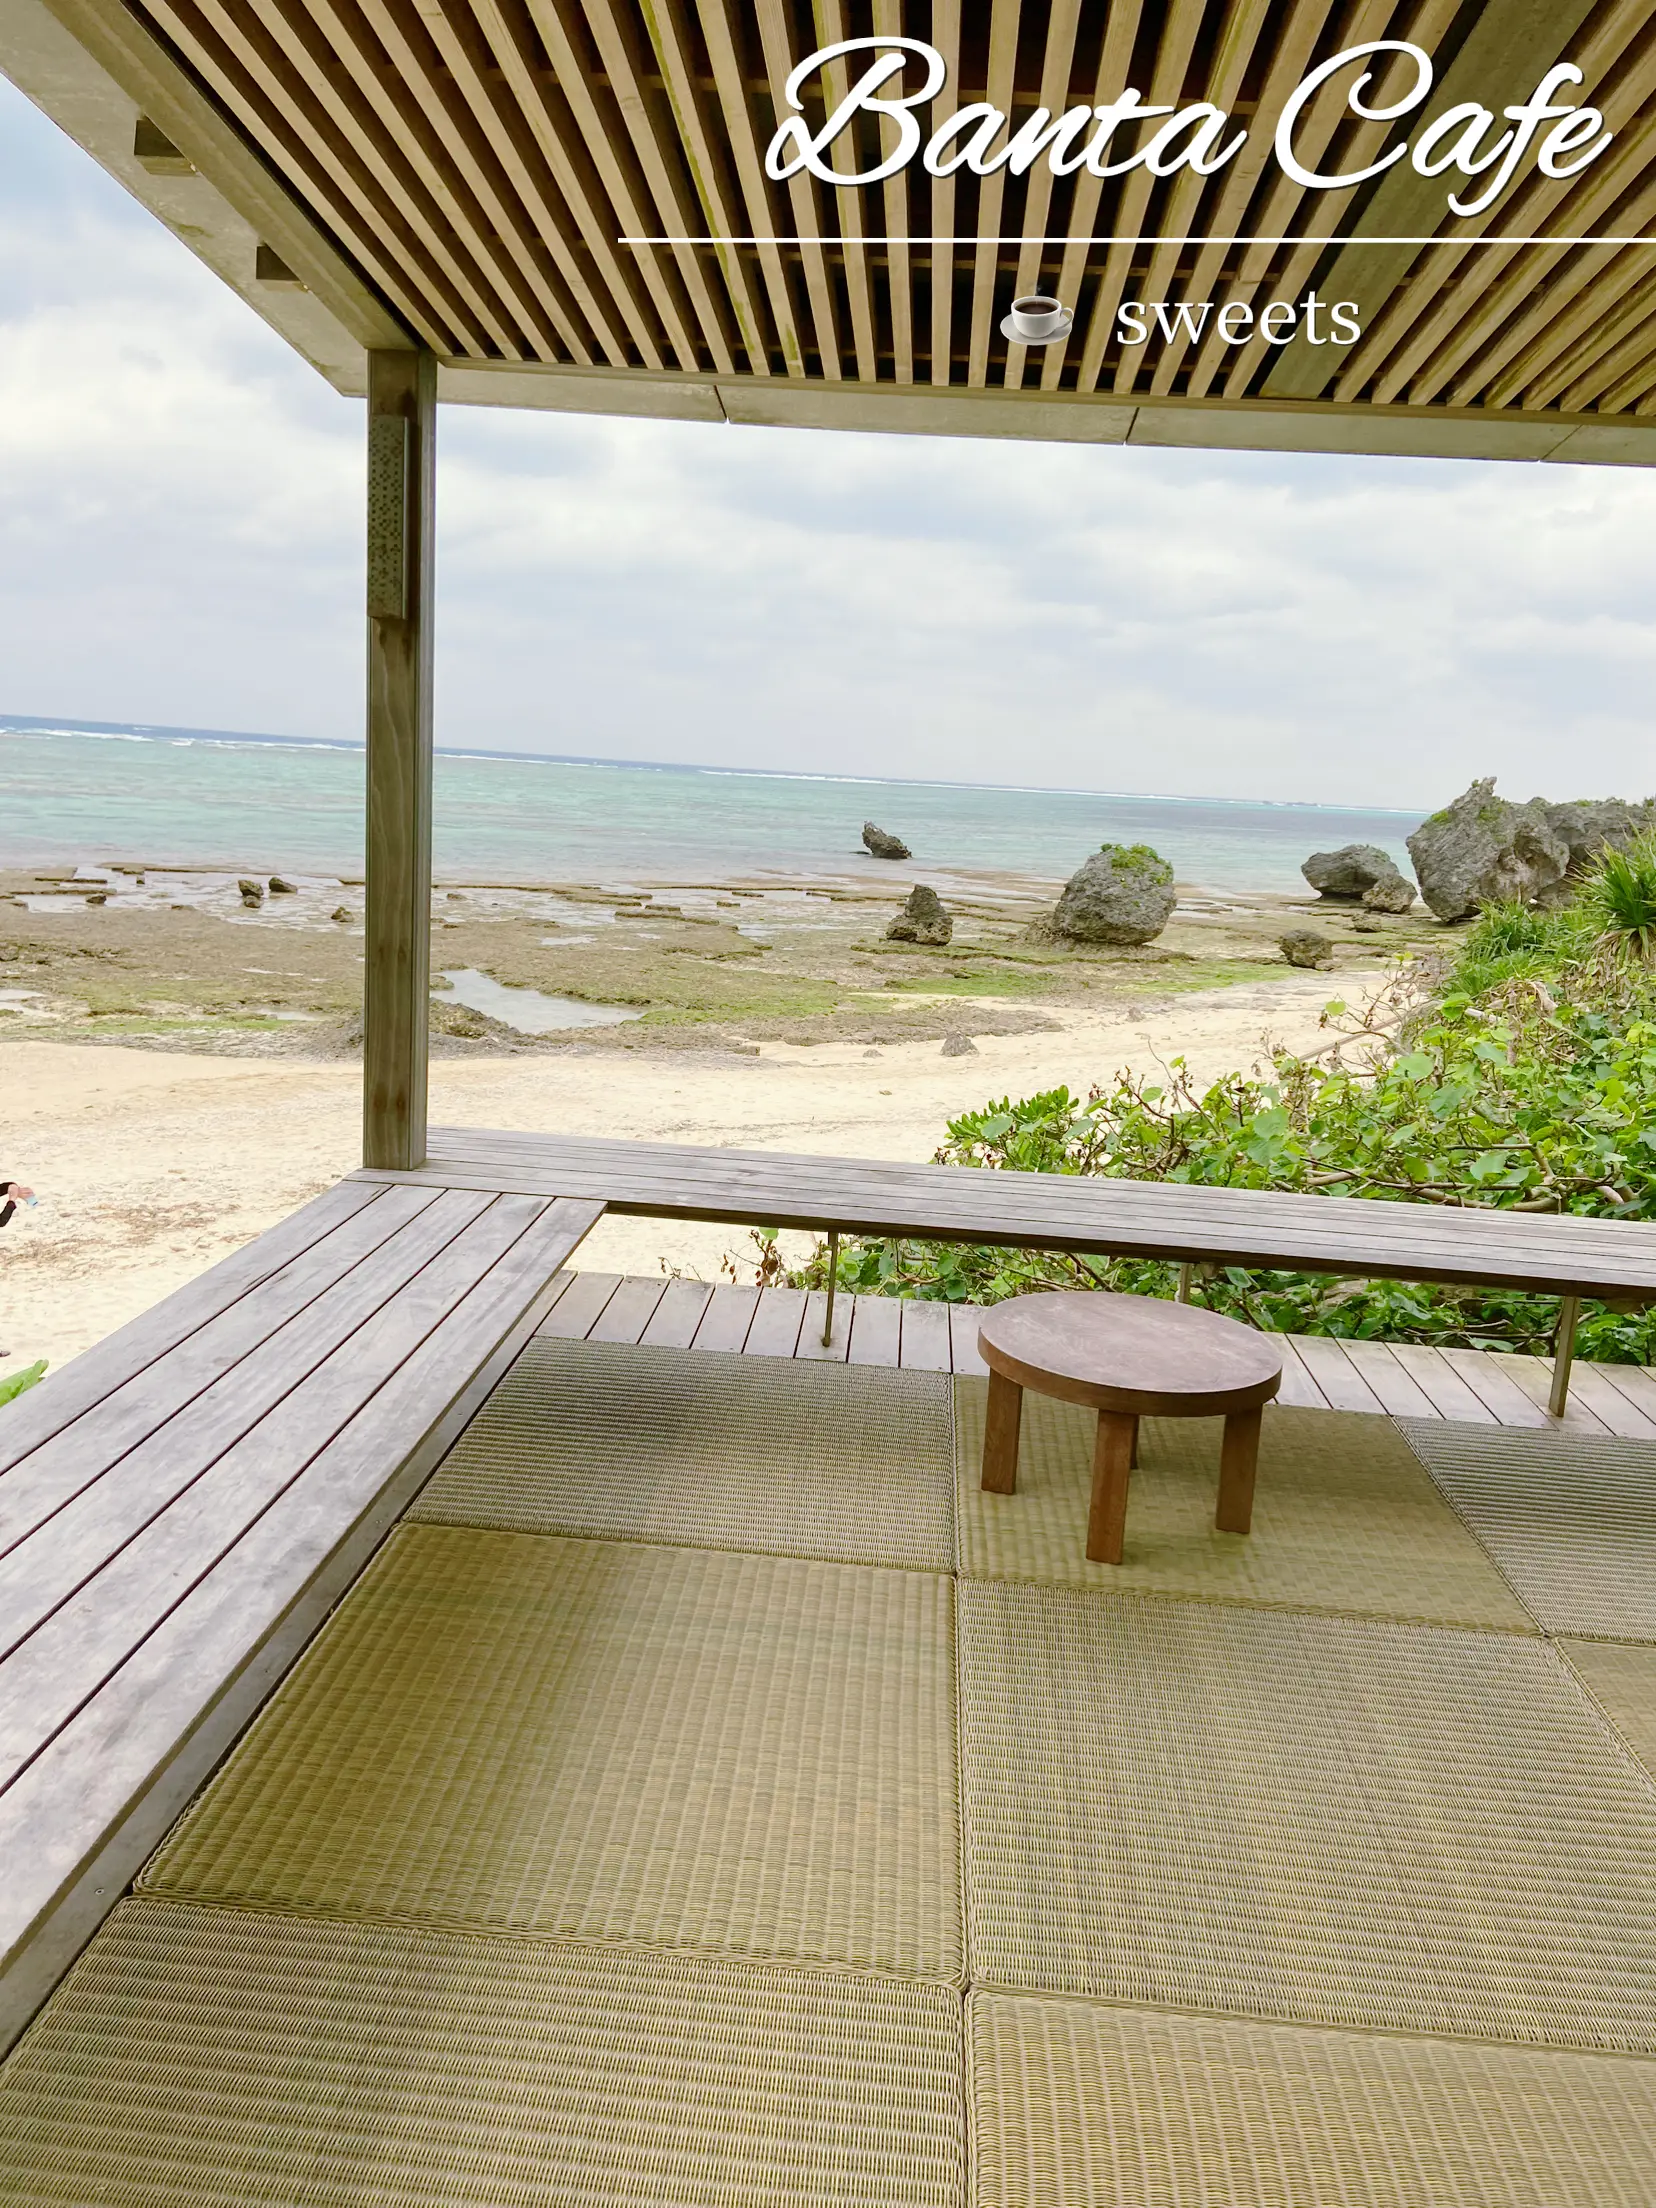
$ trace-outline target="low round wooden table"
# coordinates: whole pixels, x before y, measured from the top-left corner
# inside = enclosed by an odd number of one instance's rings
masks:
[[[980,1326],[979,1348],[991,1371],[981,1484],[988,1492],[1015,1493],[1023,1391],[1025,1387],[1099,1411],[1086,1555],[1090,1561],[1121,1563],[1130,1472],[1135,1464],[1140,1416],[1225,1416],[1215,1526],[1242,1535],[1250,1530],[1262,1408],[1279,1390],[1283,1363],[1266,1335],[1217,1314],[1163,1300],[1097,1291],[1037,1293],[991,1307]]]

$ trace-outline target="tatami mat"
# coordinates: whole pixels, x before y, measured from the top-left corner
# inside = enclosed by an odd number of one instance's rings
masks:
[[[575,2208],[770,2208],[783,2201],[805,2208],[955,2208],[962,2198],[959,2013],[953,1993],[915,1984],[380,1925],[328,1923],[142,1900],[123,1904],[13,2058],[0,2085],[0,2158],[11,2208]]]
[[[1426,1474],[1389,1417],[1272,1406],[1265,1412],[1253,1531],[1245,1537],[1214,1530],[1221,1420],[1144,1420],[1139,1465],[1131,1480],[1124,1563],[1119,1567],[1089,1563],[1084,1555],[1097,1414],[1026,1390],[1016,1495],[984,1494],[979,1483],[987,1381],[956,1379],[958,1474],[957,1520],[961,1570],[976,1576],[1097,1587],[1110,1592],[1136,1588],[1196,1597],[1534,1632],[1534,1623]]]
[[[1639,1760],[1656,1778],[1656,1645],[1565,1639],[1559,1643],[1562,1653]]]
[[[1626,1754],[1550,1645],[1527,1637],[985,1581],[959,1585],[971,1977],[1005,1989],[1072,1992],[1134,2004],[1609,2049],[1656,2050],[1656,1785]]]
[[[531,1342],[423,1492],[411,1515],[414,1519],[950,1570],[953,1563],[949,1379],[935,1374],[537,1337]]]
[[[961,1972],[951,1581],[941,1575],[421,1525],[399,1532],[145,1876],[146,1887],[197,1898],[830,1962],[952,1982]]]
[[[1656,1445],[1569,1432],[1511,1430],[1410,1419],[1398,1422],[1408,1441],[1542,1624],[1550,1632],[1656,1642]]]
[[[974,2208],[1480,2208],[1649,2208],[1656,2119],[1656,2062],[1231,2022],[1054,2000],[973,1994],[968,2013]]]

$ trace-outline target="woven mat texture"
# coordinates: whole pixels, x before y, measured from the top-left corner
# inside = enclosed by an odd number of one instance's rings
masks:
[[[577,1938],[823,1961],[953,1982],[962,1971],[951,1580],[916,1572],[425,1526],[401,1530],[143,1878],[154,1891],[343,1915],[392,1916]]]
[[[1571,1432],[1491,1428],[1412,1419],[1398,1422],[1409,1443],[1548,1632],[1656,1642],[1656,1445]]]
[[[967,2018],[975,2208],[1322,2208],[1649,2208],[1652,2141],[1656,2136],[1656,2062],[1363,2035],[1108,2008],[1072,2001],[973,1994]]]
[[[1024,1397],[1018,1491],[1013,1497],[983,1493],[980,1482],[987,1381],[956,1380],[959,1567],[973,1576],[1119,1589],[1136,1588],[1203,1598],[1534,1632],[1533,1621],[1444,1500],[1388,1417],[1271,1406],[1265,1413],[1252,1534],[1243,1537],[1214,1530],[1221,1420],[1145,1420],[1140,1427],[1140,1466],[1132,1475],[1123,1566],[1088,1563],[1084,1553],[1097,1414],[1027,1390]]]
[[[1626,2051],[1656,2051],[1656,1793],[1550,1646],[1527,1637],[967,1580],[959,1586],[971,1977],[1003,1989],[1072,1992],[1132,2004]]]
[[[398,1927],[318,1922],[143,1901],[123,1903],[13,2057],[0,2084],[0,2151],[7,2208],[575,2208],[772,2208],[779,2200],[812,2208],[956,2208],[962,2197],[960,2027],[957,1997],[938,1987]]]
[[[536,1337],[521,1356],[424,1490],[410,1515],[413,1519],[889,1564],[942,1572],[953,1569],[951,1415],[947,1375]]]
[[[1656,1778],[1656,1647],[1646,1644],[1564,1640],[1558,1644],[1564,1656],[1599,1704],[1617,1732],[1648,1771]]]

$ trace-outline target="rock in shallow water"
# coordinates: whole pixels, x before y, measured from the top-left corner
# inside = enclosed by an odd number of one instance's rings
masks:
[[[241,878],[238,882],[238,887],[244,907],[255,908],[261,905],[264,899],[265,891],[261,882],[248,878]]]
[[[911,856],[910,848],[897,837],[887,832],[871,821],[865,821],[862,831],[863,842],[872,855],[883,859],[904,860]]]
[[[889,924],[885,932],[887,939],[934,946],[945,946],[951,941],[953,925],[952,917],[933,889],[925,885],[916,885],[911,891],[903,909]]]
[[[1123,947],[1145,943],[1161,933],[1176,903],[1173,869],[1147,845],[1124,846],[1106,843],[1072,876],[1053,911],[1052,926],[1056,937]]]

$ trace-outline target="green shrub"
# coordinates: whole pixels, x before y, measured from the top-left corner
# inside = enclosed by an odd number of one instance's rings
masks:
[[[1588,881],[1584,905],[1599,923],[1606,946],[1649,962],[1656,960],[1656,836],[1646,834],[1624,850],[1607,850]]]
[[[1483,1208],[1656,1219],[1656,967],[1594,956],[1600,910],[1592,884],[1577,905],[1552,913],[1489,912],[1468,934],[1452,967],[1436,975],[1403,968],[1383,998],[1359,1017],[1335,1003],[1324,1016],[1335,1040],[1319,1059],[1278,1053],[1268,1079],[1230,1077],[1202,1088],[1178,1060],[1160,1083],[1123,1073],[1082,1100],[1063,1088],[1021,1100],[1006,1098],[950,1122],[937,1162],[989,1170],[1039,1171]],[[1200,1267],[1197,1300],[1272,1330],[1544,1352],[1557,1322],[1556,1299],[1507,1291],[1464,1291],[1404,1282]],[[986,1304],[1043,1285],[1093,1285],[1170,1296],[1177,1280],[1173,1264],[921,1241],[851,1240],[840,1252],[842,1287]],[[1584,1304],[1581,1353],[1605,1361],[1650,1362],[1656,1320],[1643,1312]],[[791,1277],[797,1285],[823,1286],[827,1256],[823,1247]]]
[[[35,1385],[43,1378],[48,1368],[46,1360],[40,1360],[30,1366],[0,1380],[0,1406],[10,1402]]]

